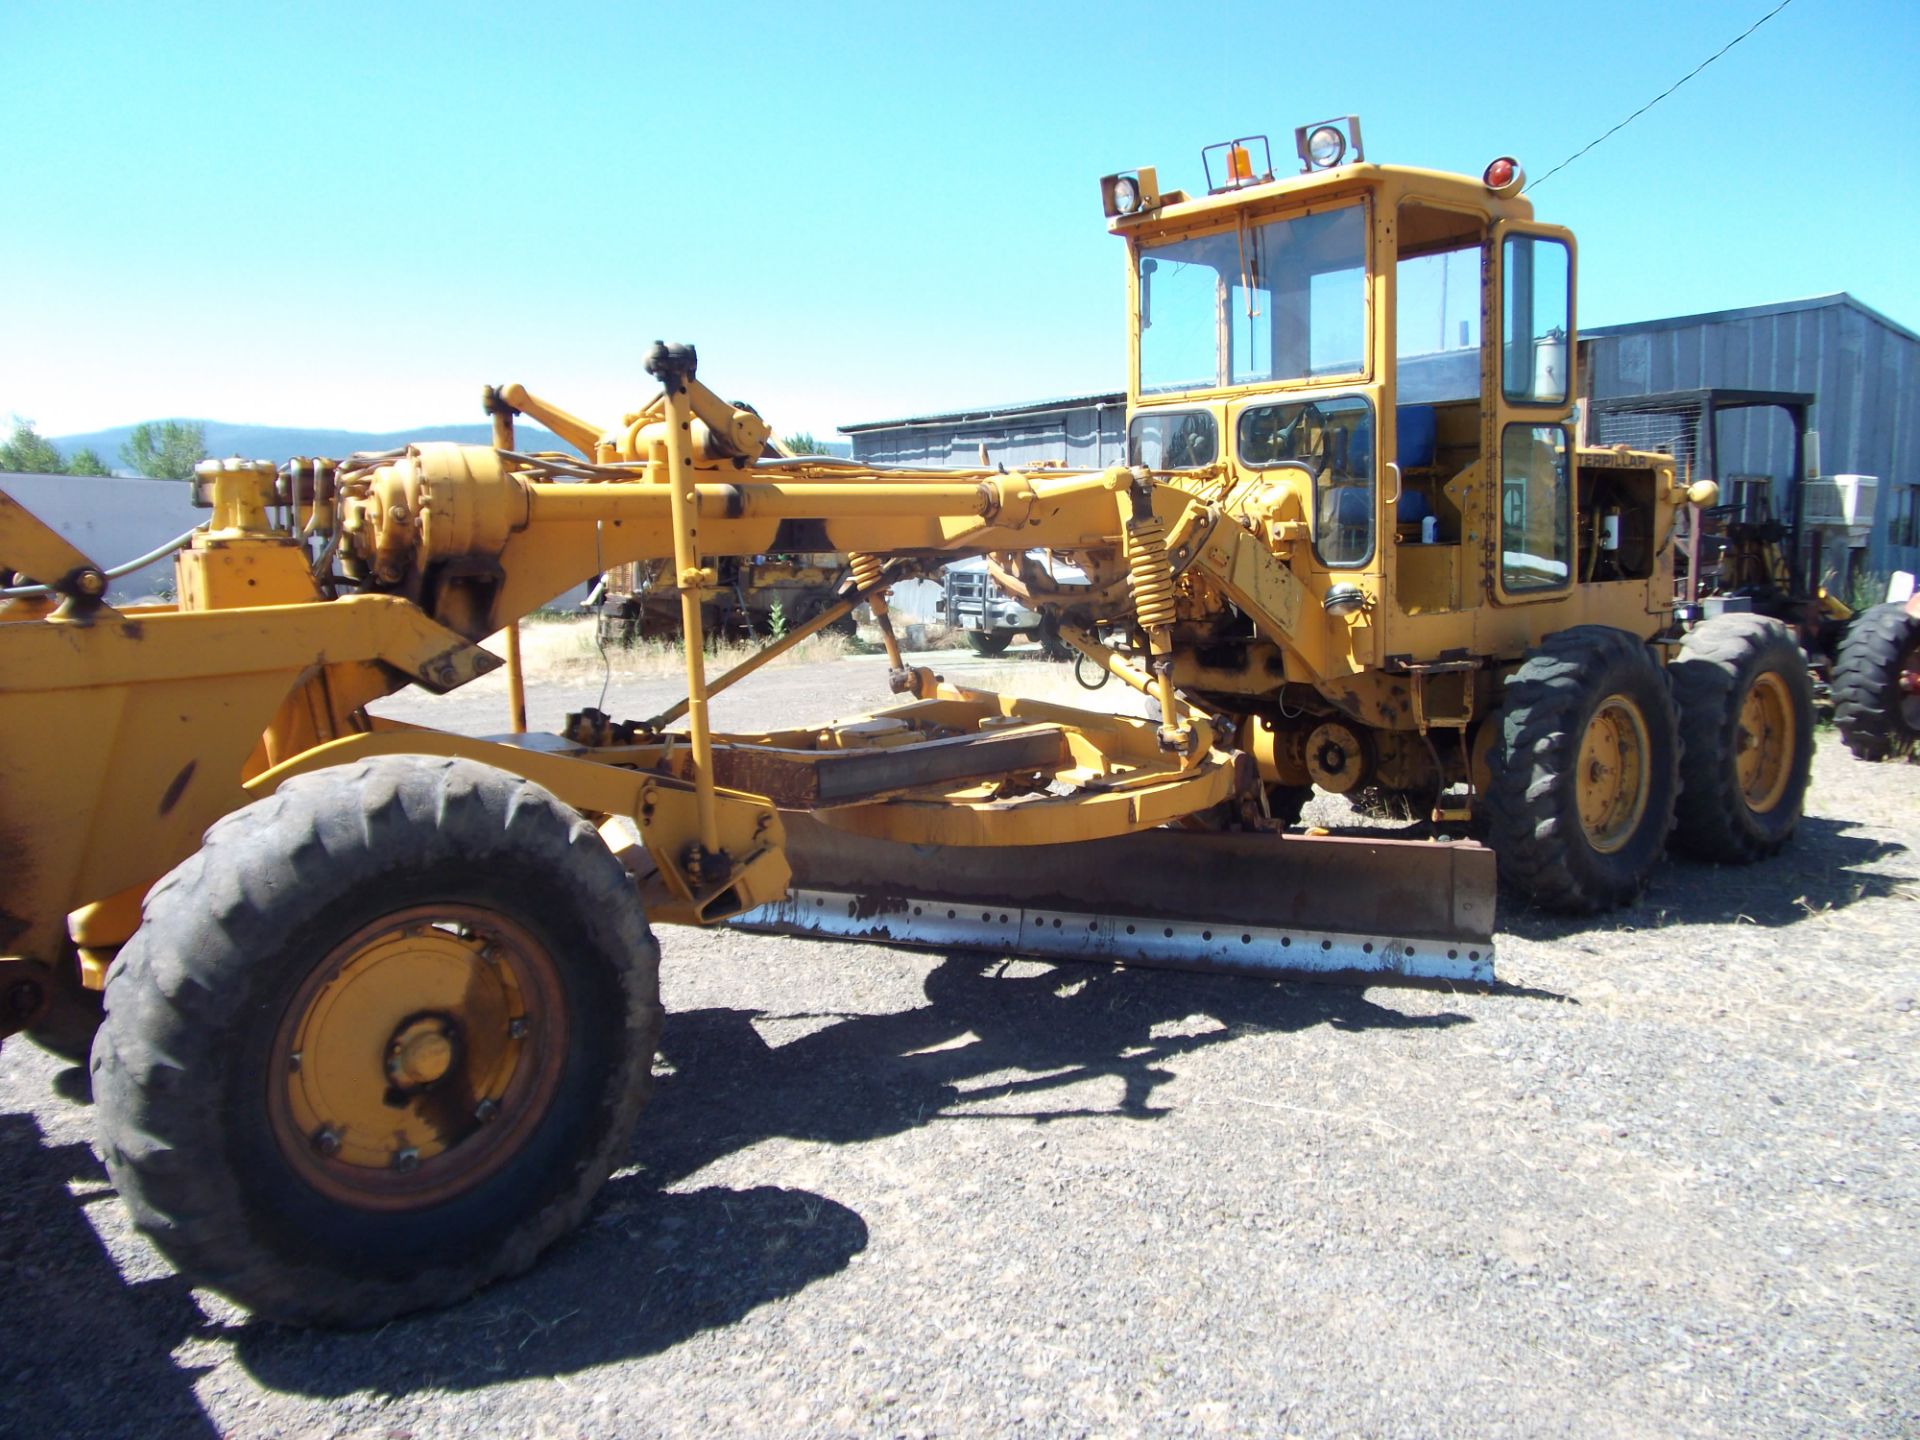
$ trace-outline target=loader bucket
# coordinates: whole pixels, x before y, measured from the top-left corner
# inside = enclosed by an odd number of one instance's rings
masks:
[[[1098,841],[996,848],[912,845],[848,834],[805,814],[786,813],[787,851],[795,875],[789,896],[729,922],[742,929],[936,948],[983,949],[1011,955],[1359,983],[1492,983],[1495,876],[1493,853],[1476,843],[1155,830]]]

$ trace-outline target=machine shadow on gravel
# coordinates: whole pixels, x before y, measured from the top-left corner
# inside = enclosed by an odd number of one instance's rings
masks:
[[[1600,920],[1618,928],[1655,928],[1679,925],[1746,923],[1778,928],[1807,920],[1811,916],[1844,909],[1864,899],[1889,897],[1907,882],[1865,869],[1907,852],[1908,846],[1859,834],[1854,823],[1807,815],[1784,850],[1760,863],[1746,866],[1711,865],[1673,857],[1657,870],[1645,893],[1634,904]],[[1498,929],[1533,940],[1556,940],[1600,929],[1594,917],[1558,915],[1533,907],[1504,902]]]
[[[660,1194],[647,1177],[626,1172],[607,1184],[588,1224],[547,1253],[529,1274],[490,1287],[468,1302],[361,1332],[299,1330],[251,1320],[230,1328],[208,1320],[178,1275],[129,1284],[82,1214],[85,1204],[112,1203],[114,1191],[87,1145],[47,1146],[31,1117],[0,1113],[0,1167],[16,1179],[0,1224],[0,1275],[9,1299],[0,1309],[0,1344],[19,1366],[0,1388],[0,1434],[217,1436],[192,1387],[201,1369],[176,1362],[172,1353],[186,1340],[231,1340],[239,1361],[265,1385],[292,1393],[331,1397],[363,1390],[398,1395],[426,1388],[473,1389],[503,1381],[556,1375],[663,1351],[705,1329],[720,1327],[841,1269],[867,1244],[867,1226],[852,1210],[809,1192],[771,1187]]]
[[[868,1243],[867,1225],[847,1207],[806,1191],[769,1186],[740,1190],[714,1186],[689,1193],[659,1193],[648,1177],[625,1173],[609,1183],[584,1227],[544,1255],[529,1274],[491,1286],[461,1305],[402,1318],[371,1332],[303,1331],[254,1321],[233,1332],[238,1359],[264,1386],[323,1398],[365,1390],[396,1396],[423,1390],[472,1390],[498,1383],[562,1375],[661,1352],[705,1330],[731,1325],[764,1303],[795,1294],[817,1280],[840,1271]]]
[[[1154,1091],[1173,1077],[1166,1062],[1250,1031],[1296,1031],[1324,1024],[1339,1029],[1443,1029],[1469,1020],[1457,1012],[1413,1016],[1368,999],[1359,986],[1302,984],[1075,963],[1008,962],[977,951],[947,954],[925,979],[928,1004],[886,1015],[764,1016],[741,1009],[715,1008],[669,1015],[661,1051],[673,1073],[663,1077],[638,1141],[637,1155],[649,1176],[662,1186],[695,1174],[718,1158],[772,1137],[852,1145],[948,1118],[1049,1121],[1096,1114],[1151,1120],[1170,1112],[1154,1102]],[[1122,1099],[1112,1108],[1052,1097],[1085,1081],[1106,1077],[1122,1081]],[[758,1019],[829,1022],[784,1044],[770,1045],[755,1026]],[[1156,1028],[1197,1017],[1219,1022],[1201,1033],[1155,1034]],[[1028,1101],[1012,1112],[1003,1105],[1008,1096]],[[997,1102],[990,1112],[968,1108],[987,1099]]]
[[[128,1285],[84,1215],[86,1205],[115,1203],[106,1174],[86,1144],[46,1145],[38,1125],[25,1114],[0,1114],[0,1171],[9,1176],[8,1204],[0,1214],[0,1279],[7,1301],[0,1309],[0,1352],[12,1358],[0,1391],[0,1434],[66,1436],[164,1435],[217,1437],[191,1386],[199,1371],[177,1364],[170,1353],[181,1341],[208,1328],[186,1282],[176,1275]]]
[[[1250,1031],[1444,1029],[1469,1021],[1457,1012],[1413,1016],[1369,999],[1362,989],[1075,964],[1041,965],[964,952],[944,956],[925,980],[926,1004],[888,1015],[766,1016],[728,1007],[669,1014],[656,1097],[642,1119],[630,1169],[610,1181],[586,1226],[548,1252],[529,1274],[492,1286],[467,1303],[361,1332],[300,1331],[252,1320],[229,1328],[207,1322],[176,1277],[127,1287],[65,1192],[63,1162],[106,1184],[85,1147],[41,1153],[38,1167],[50,1178],[29,1204],[59,1212],[7,1223],[15,1256],[65,1229],[85,1236],[53,1247],[62,1256],[87,1251],[86,1276],[72,1259],[43,1281],[48,1302],[8,1307],[41,1334],[45,1316],[73,1311],[69,1333],[89,1358],[45,1373],[97,1376],[100,1354],[113,1354],[130,1373],[113,1404],[113,1421],[149,1433],[212,1434],[171,1351],[189,1337],[231,1340],[240,1363],[267,1387],[320,1397],[466,1389],[563,1374],[660,1352],[840,1271],[869,1243],[866,1223],[854,1210],[816,1193],[773,1187],[665,1191],[723,1156],[776,1136],[850,1145],[947,1119],[1040,1121],[1114,1113],[1147,1122],[1170,1112],[1154,1095],[1173,1076],[1170,1061]],[[1110,1077],[1123,1083],[1118,1105],[1091,1107],[1065,1092],[1083,1081]],[[755,1020],[827,1023],[784,1044],[768,1044]],[[1195,1019],[1218,1022],[1195,1033],[1155,1033]],[[62,1432],[88,1433],[87,1415],[77,1409]],[[74,1394],[75,1405],[101,1400],[92,1384]],[[13,1354],[45,1352],[23,1335]],[[0,1133],[9,1148],[38,1141]]]
[[[665,1191],[718,1159],[775,1136],[851,1145],[952,1118],[1049,1120],[1112,1113],[1148,1121],[1170,1112],[1152,1096],[1172,1075],[1166,1062],[1251,1030],[1446,1028],[1468,1021],[1457,1012],[1413,1017],[1367,999],[1360,989],[1070,964],[1043,965],[963,952],[945,956],[926,978],[927,1004],[885,1015],[767,1016],[731,1007],[669,1013],[661,1050],[664,1072],[639,1128],[633,1157],[639,1169],[610,1183],[584,1232],[554,1248],[528,1276],[493,1287],[461,1307],[402,1319],[370,1334],[302,1332],[253,1323],[236,1332],[239,1358],[256,1377],[275,1388],[315,1395],[455,1389],[564,1373],[657,1352],[839,1271],[868,1243],[867,1225],[853,1210],[816,1194],[782,1189]],[[1124,1094],[1115,1109],[1044,1103],[1049,1095],[1100,1076],[1120,1078]],[[755,1020],[827,1023],[782,1045],[769,1044]],[[1205,1033],[1155,1036],[1156,1027],[1198,1016],[1220,1022]],[[1019,1110],[969,1111],[970,1102],[1030,1098]]]

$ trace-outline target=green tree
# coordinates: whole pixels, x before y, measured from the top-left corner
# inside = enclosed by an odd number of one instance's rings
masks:
[[[0,471],[16,473],[45,474],[65,473],[66,467],[58,448],[35,432],[31,423],[16,416],[13,421],[13,432],[10,439],[0,443]]]
[[[826,446],[815,438],[810,432],[800,432],[783,437],[783,443],[793,455],[823,455],[829,453]]]
[[[82,447],[67,458],[66,467],[67,473],[80,476],[107,476],[111,474],[110,468],[91,448]]]
[[[164,479],[187,480],[192,478],[195,465],[206,458],[204,426],[197,421],[163,421],[142,423],[134,428],[121,452],[122,461],[141,475]]]

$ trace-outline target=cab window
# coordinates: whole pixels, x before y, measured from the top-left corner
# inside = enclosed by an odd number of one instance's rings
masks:
[[[1555,425],[1509,424],[1503,429],[1501,451],[1501,585],[1509,595],[1566,588],[1572,568],[1571,530],[1570,445],[1566,427]]]
[[[1362,204],[1345,204],[1336,208],[1264,221],[1238,220],[1233,229],[1142,244],[1138,262],[1138,388],[1141,394],[1364,373],[1367,350],[1367,212]]]
[[[1241,464],[1254,468],[1295,464],[1314,478],[1314,553],[1330,568],[1350,568],[1366,564],[1374,554],[1376,518],[1373,411],[1363,397],[1345,397],[1251,407],[1241,414],[1235,438]]]
[[[1218,429],[1213,415],[1206,411],[1148,411],[1136,415],[1128,428],[1128,463],[1156,470],[1173,470],[1198,468],[1214,464],[1218,458]]]
[[[1502,387],[1505,400],[1514,405],[1563,406],[1569,398],[1569,337],[1571,313],[1571,258],[1566,245],[1558,239],[1517,233],[1506,238],[1502,258],[1504,305]]]

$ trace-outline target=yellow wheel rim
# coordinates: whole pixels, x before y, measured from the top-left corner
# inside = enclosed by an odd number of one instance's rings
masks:
[[[1621,849],[1636,832],[1644,816],[1649,798],[1649,742],[1646,724],[1637,705],[1621,694],[1606,696],[1592,715],[1581,743],[1577,765],[1577,803],[1584,834],[1591,847],[1602,854]]]
[[[276,1141],[288,1161],[315,1189],[364,1209],[405,1209],[438,1202],[477,1183],[512,1158],[537,1124],[556,1086],[568,1042],[559,981],[551,957],[523,927],[483,907],[451,904],[418,907],[382,917],[331,949],[303,982],[277,1029],[269,1077],[269,1114]]]
[[[1734,741],[1736,780],[1749,808],[1756,813],[1767,813],[1779,805],[1789,787],[1797,739],[1797,724],[1788,687],[1780,676],[1767,672],[1758,677],[1741,704]]]

